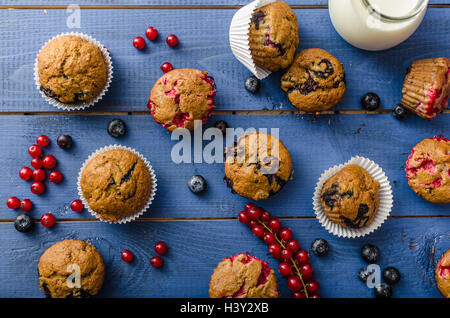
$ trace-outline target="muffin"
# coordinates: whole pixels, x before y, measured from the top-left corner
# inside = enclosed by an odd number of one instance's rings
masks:
[[[93,296],[97,294],[101,288],[104,280],[105,267],[103,259],[95,247],[83,241],[72,239],[67,239],[54,244],[43,253],[38,264],[39,284],[45,295],[50,298],[84,298]],[[78,282],[76,277],[79,268],[80,279]]]
[[[87,203],[89,207],[101,220],[115,223],[137,214],[144,209],[148,202],[152,189],[152,179],[149,171],[146,165],[140,157],[134,153],[130,151],[122,149],[113,149],[101,153],[92,158],[82,170],[80,180],[80,186],[83,198]]]
[[[326,181],[321,190],[321,205],[327,218],[332,222],[342,226],[355,229],[367,226],[371,224],[375,217],[379,203],[379,193],[380,185],[378,181],[374,180],[370,174],[363,168],[358,165],[353,164],[349,164],[339,171]]]
[[[297,108],[302,111],[309,112],[320,112],[328,109],[340,102],[344,95],[346,90],[345,77],[345,72],[342,64],[332,55],[327,51],[317,48],[312,48],[301,51],[297,54],[292,65],[281,78],[281,88],[287,95],[291,103]]]
[[[255,10],[252,15],[248,35],[249,45],[253,61],[257,65],[271,71],[277,71],[288,67],[292,62],[299,42],[297,17],[287,3],[280,1],[276,1]]]
[[[447,298],[450,298],[450,249],[443,254],[438,263],[436,267],[435,274],[435,278],[437,286],[443,296]]]
[[[280,140],[270,135],[255,131],[238,138],[235,147],[225,148],[225,176],[224,180],[232,191],[244,197],[255,200],[263,200],[268,198],[278,192],[292,177],[293,172],[292,167],[292,161],[289,152]]]
[[[277,284],[275,275],[273,270],[269,267],[267,263],[262,261],[255,257],[251,256],[247,253],[235,255],[225,259],[217,265],[213,273],[209,285],[209,294],[210,298],[275,298],[279,297],[279,293],[277,289]]]
[[[173,131],[177,128],[186,128],[190,130],[194,130],[194,120],[201,120],[203,125],[211,115],[214,108],[214,97],[216,94],[216,88],[214,80],[208,73],[193,69],[176,69],[169,72],[160,77],[152,88],[149,100],[147,105],[155,121],[164,127],[169,131]]]
[[[37,58],[37,73],[39,78],[40,90],[49,97],[63,104],[88,104],[98,97],[104,89],[107,84],[108,78],[108,64],[102,52],[99,47],[78,36],[70,35],[64,35],[55,38],[48,42],[41,50]]]
[[[447,107],[450,90],[449,76],[450,72],[450,58],[438,58],[426,59],[414,61],[408,70],[405,78],[402,90],[402,97],[401,102],[404,107],[420,116],[424,118],[431,119],[435,117]]]
[[[408,184],[415,193],[427,201],[434,203],[450,203],[450,140],[442,136],[436,136],[431,138],[425,139],[420,142],[414,147],[406,163],[406,176],[408,180]]]

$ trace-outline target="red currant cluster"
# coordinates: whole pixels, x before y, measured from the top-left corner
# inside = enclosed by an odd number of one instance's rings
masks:
[[[157,254],[163,255],[167,253],[168,249],[168,248],[165,242],[161,241],[159,241],[154,245],[154,249]],[[164,263],[162,258],[159,256],[155,256],[150,259],[150,263],[153,267],[158,268],[162,267]],[[127,262],[127,263],[132,261],[134,257],[134,256],[131,251],[130,251],[126,249],[122,252],[121,256],[123,261]]]
[[[308,263],[309,255],[307,251],[301,249],[298,241],[292,238],[292,231],[288,228],[282,228],[281,222],[278,218],[272,217],[268,211],[266,211],[261,207],[257,207],[251,203],[247,203],[244,210],[239,213],[238,218],[240,222],[246,224],[251,229],[253,234],[269,245],[269,251],[274,258],[281,261],[278,268],[279,272],[287,279],[288,287],[293,293],[292,298],[317,298],[321,297],[317,293],[320,287],[318,282],[313,279],[313,271],[312,266]]]

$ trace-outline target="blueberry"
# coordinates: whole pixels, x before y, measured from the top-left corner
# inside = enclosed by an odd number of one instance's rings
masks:
[[[361,255],[362,257],[367,263],[372,264],[376,263],[379,260],[380,254],[379,248],[376,246],[371,244],[367,244],[363,246],[361,250]]]
[[[398,119],[403,119],[407,116],[408,112],[401,104],[399,104],[394,107],[393,112],[394,117],[396,117]]]
[[[377,298],[391,298],[393,293],[392,287],[390,285],[383,283],[382,284],[376,285],[374,288],[374,296]]]
[[[72,136],[66,135],[60,135],[57,139],[57,143],[60,148],[65,149],[70,149],[72,146],[73,141],[71,137]]]
[[[223,136],[227,135],[226,134],[226,130],[229,126],[228,125],[225,121],[221,120],[219,121],[218,121],[214,123],[214,127],[219,129],[222,133]]]
[[[382,274],[383,276],[384,281],[390,285],[392,285],[396,284],[400,280],[401,276],[400,272],[394,267],[386,267],[388,268],[384,269]]]
[[[188,182],[188,186],[192,193],[199,194],[205,191],[207,187],[207,185],[206,181],[202,176],[198,175],[193,175]]]
[[[30,231],[33,225],[33,221],[31,217],[29,215],[25,214],[21,214],[17,216],[15,220],[14,225],[17,231],[22,232],[26,232]]]
[[[246,78],[245,82],[245,86],[246,90],[252,93],[256,93],[260,88],[261,84],[259,79],[257,77],[253,76],[250,76]]]
[[[379,108],[380,104],[380,99],[378,95],[370,92],[370,93],[365,94],[361,99],[361,104],[363,108],[369,111],[373,111]]]
[[[359,270],[358,276],[361,281],[366,283],[368,278],[369,278],[372,273],[373,272],[370,272],[367,268],[363,268]]]
[[[127,131],[127,127],[125,123],[120,119],[114,119],[109,122],[107,127],[107,131],[109,135],[115,138],[117,138],[121,137],[125,135]]]
[[[311,247],[312,250],[315,255],[319,256],[323,256],[327,254],[329,249],[329,246],[327,241],[323,239],[315,239],[312,244]]]

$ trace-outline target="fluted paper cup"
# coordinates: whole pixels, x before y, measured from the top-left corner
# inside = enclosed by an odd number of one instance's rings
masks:
[[[329,169],[322,173],[317,183],[313,197],[313,205],[316,217],[325,229],[329,232],[339,237],[350,238],[354,238],[366,236],[376,230],[385,222],[391,211],[393,204],[393,196],[391,186],[387,177],[379,165],[367,158],[357,156],[350,159],[350,160],[343,164],[329,168]],[[379,194],[379,205],[374,220],[367,226],[356,229],[348,228],[330,221],[323,210],[321,203],[321,191],[325,182],[339,171],[349,164],[355,164],[360,166],[366,170],[374,179],[378,181],[380,185]]]

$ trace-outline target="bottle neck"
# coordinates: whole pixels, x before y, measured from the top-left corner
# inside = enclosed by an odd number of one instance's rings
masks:
[[[404,22],[414,18],[415,17],[425,10],[428,4],[429,0],[417,0],[415,5],[410,7],[412,8],[405,13],[401,12],[397,14],[393,12],[383,10],[378,1],[374,0],[360,0],[362,5],[368,12],[372,16],[376,18],[385,22],[395,23],[398,22]],[[390,0],[391,3],[396,0]],[[412,1],[408,0],[406,1]]]

